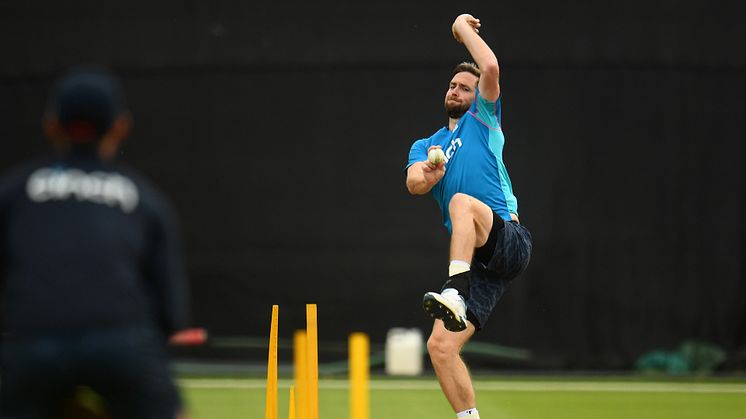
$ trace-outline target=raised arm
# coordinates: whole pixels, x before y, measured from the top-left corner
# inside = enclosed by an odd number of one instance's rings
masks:
[[[480,70],[481,74],[478,86],[480,94],[483,98],[489,101],[494,101],[498,99],[500,93],[499,80],[499,68],[497,58],[491,49],[479,35],[478,33],[481,26],[480,20],[468,14],[462,14],[457,17],[452,26],[452,32],[455,39],[459,42],[464,44]]]

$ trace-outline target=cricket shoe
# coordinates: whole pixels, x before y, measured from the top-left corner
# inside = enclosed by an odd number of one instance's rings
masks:
[[[424,295],[423,302],[423,309],[433,318],[442,320],[446,329],[453,332],[458,332],[466,329],[466,305],[462,297],[456,292],[445,292],[441,294],[434,292],[429,292]]]

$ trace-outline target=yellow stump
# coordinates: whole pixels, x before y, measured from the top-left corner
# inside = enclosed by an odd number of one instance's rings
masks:
[[[289,399],[288,416],[289,419],[296,419],[295,402],[295,392],[294,390],[295,388],[292,384],[290,387]]]
[[[296,330],[294,334],[293,344],[294,362],[294,380],[296,388],[296,394],[298,419],[308,419],[307,411],[309,411],[307,393],[308,395],[307,364],[307,339],[305,330]]]
[[[352,333],[349,338],[349,369],[350,391],[350,419],[369,419],[369,391],[368,387],[369,379],[369,337],[364,333]]]
[[[306,334],[307,342],[306,346],[307,352],[307,387],[308,391],[306,396],[308,408],[307,419],[319,419],[318,388],[318,345],[317,322],[317,308],[316,304],[306,304],[306,317],[307,321]]]
[[[272,311],[269,346],[266,398],[265,419],[278,419],[277,384],[277,357],[278,335],[278,317],[279,307],[273,304]]]

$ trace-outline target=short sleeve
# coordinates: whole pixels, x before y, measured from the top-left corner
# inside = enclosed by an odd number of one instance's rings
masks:
[[[501,98],[499,98],[494,102],[485,100],[477,90],[477,97],[472,106],[472,111],[481,122],[489,127],[494,129],[501,128]]]
[[[414,164],[414,163],[427,160],[428,143],[428,139],[421,139],[414,142],[410,149],[408,163],[405,170]]]

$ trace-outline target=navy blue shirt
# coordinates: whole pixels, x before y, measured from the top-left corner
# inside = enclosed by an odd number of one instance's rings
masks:
[[[26,165],[0,177],[0,296],[2,300],[4,329],[10,338],[117,328],[155,328],[165,335],[187,326],[187,293],[183,261],[173,211],[165,199],[143,178],[132,171],[102,163],[91,153]]]

